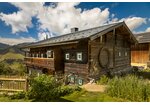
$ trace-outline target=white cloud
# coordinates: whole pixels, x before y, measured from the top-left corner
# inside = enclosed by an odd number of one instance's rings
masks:
[[[17,3],[11,3],[20,9],[17,13],[9,14],[0,13],[0,19],[4,21],[5,21],[6,25],[10,25],[12,28],[12,33],[23,32],[27,32],[29,28],[33,26],[32,21],[32,17],[34,17],[35,16],[40,24],[38,27],[39,31],[38,37],[40,41],[41,40],[44,39],[47,34],[50,38],[51,34],[49,33],[56,33],[63,34],[68,33],[70,32],[70,28],[74,27],[78,27],[79,29],[80,30],[94,27],[99,26],[104,24],[109,23],[120,21],[125,21],[126,23],[132,31],[144,24],[146,24],[148,19],[141,17],[132,16],[123,18],[122,19],[118,19],[115,14],[110,14],[109,8],[102,9],[98,8],[95,8],[87,10],[86,8],[86,10],[79,8],[74,7],[80,4],[76,2],[74,4],[73,2],[63,3],[61,2],[56,5],[53,4],[49,6],[44,6],[43,3],[19,3],[15,2]],[[48,32],[41,32],[41,30],[48,30]]]
[[[123,18],[119,20],[121,21],[125,21],[125,22],[130,29],[131,30],[133,30],[141,26],[142,25],[147,23],[146,18],[138,17],[130,17],[126,18]]]
[[[149,27],[144,31],[146,32],[150,32],[150,27]]]
[[[0,19],[5,22],[8,27],[10,25],[12,28],[12,33],[21,32],[28,32],[28,29],[26,29],[32,27],[32,17],[36,15],[38,12],[38,8],[39,10],[41,6],[42,7],[43,4],[41,3],[20,3],[14,2],[16,3],[11,3],[20,9],[20,11],[19,11],[15,13],[15,12],[11,14],[8,14],[0,13]]]
[[[8,38],[0,37],[0,42],[3,43],[11,45],[15,45],[20,43],[31,42],[35,42],[37,40],[31,37],[25,38],[26,37],[14,38]]]
[[[78,5],[78,3],[58,3],[57,7],[53,8],[51,6],[42,8],[37,16],[38,19],[41,24],[40,28],[43,29],[48,29],[50,31],[60,33],[62,34],[70,32],[70,28],[74,27],[78,27],[80,30],[97,26],[101,25],[107,22],[109,18],[109,12],[108,8],[102,10],[99,8],[95,8],[88,10],[81,11],[81,8],[76,8],[73,6]]]
[[[27,30],[28,32],[27,27],[32,27],[32,21],[31,23],[32,18],[22,11],[19,12],[11,14],[7,14],[9,15],[1,13],[0,15],[0,19],[4,21],[5,21],[6,25],[9,25],[7,26],[11,25],[12,29],[12,33],[15,33],[20,31],[27,32]]]
[[[62,34],[70,32],[70,28],[74,27],[78,27],[81,29],[90,28],[92,27],[101,25],[107,22],[109,18],[109,13],[110,15],[108,8],[102,10],[99,8],[95,8],[88,10],[81,11],[81,8],[76,8],[74,7],[80,3],[74,2],[76,3],[65,3],[59,2],[56,7],[52,6],[43,6],[43,3],[11,3],[20,9],[21,10],[16,13],[10,14],[5,14],[1,13],[0,18],[1,20],[5,21],[6,25],[10,25],[12,28],[12,33],[23,31],[27,32],[27,28],[30,27],[32,27],[32,23],[31,21],[33,16],[37,16],[38,19],[41,24],[39,28],[43,30],[47,29],[50,31],[60,33]]]

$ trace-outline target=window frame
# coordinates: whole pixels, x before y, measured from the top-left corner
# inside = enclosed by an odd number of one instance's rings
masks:
[[[36,57],[39,58],[39,54],[37,52]]]
[[[118,55],[120,58],[121,56],[121,52],[119,50]]]
[[[79,77],[78,82],[79,85],[83,85],[83,79],[80,79]]]
[[[70,54],[69,53],[65,53],[65,60],[70,60]]]
[[[78,52],[77,51],[76,56],[77,61],[83,61],[83,53],[82,52]],[[80,54],[80,58],[79,56]]]
[[[125,56],[128,56],[128,52],[126,50],[125,52]]]
[[[44,58],[44,54],[42,52],[41,54],[41,58]]]
[[[34,56],[33,52],[31,55],[32,59]]]
[[[47,50],[47,58],[53,58],[53,51],[51,50]]]

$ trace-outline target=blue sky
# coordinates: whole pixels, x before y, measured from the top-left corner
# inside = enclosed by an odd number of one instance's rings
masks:
[[[81,3],[29,3],[25,3],[21,2],[23,3],[0,3],[0,43],[6,43],[11,45],[26,42],[32,42],[44,39],[46,35],[50,37],[51,37],[64,34],[70,32],[70,28],[75,27],[79,27],[80,30],[88,28],[90,28],[98,26],[105,24],[121,21],[125,21],[126,23],[129,27],[131,31],[135,33],[142,32],[150,32],[150,3],[134,3],[130,2],[128,3],[112,2],[114,3],[108,2],[102,2],[94,3],[90,2],[86,3],[87,2]]]

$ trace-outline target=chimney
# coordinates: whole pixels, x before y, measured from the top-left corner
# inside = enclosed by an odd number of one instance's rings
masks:
[[[72,28],[71,29],[71,33],[77,32],[79,29],[76,27]]]

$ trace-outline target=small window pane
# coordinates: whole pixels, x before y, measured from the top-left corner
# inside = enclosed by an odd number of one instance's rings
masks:
[[[66,60],[69,60],[69,53],[66,53],[65,56]]]
[[[38,57],[38,54],[35,56]]]
[[[125,54],[126,57],[128,55],[126,51]]]
[[[33,57],[35,57],[33,53],[32,56]]]
[[[83,85],[83,80],[81,79],[79,79],[78,82],[79,85]]]
[[[119,56],[121,56],[121,52],[119,52]]]
[[[75,80],[74,76],[71,76],[70,81],[72,83],[76,82],[75,81]]]
[[[82,53],[77,53],[77,59],[78,61],[82,61]]]
[[[47,50],[47,58],[53,58],[53,53],[50,49],[48,52]]]
[[[43,58],[43,54],[41,54],[41,58]]]

